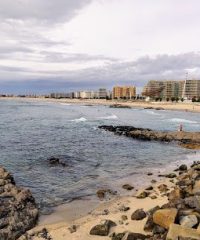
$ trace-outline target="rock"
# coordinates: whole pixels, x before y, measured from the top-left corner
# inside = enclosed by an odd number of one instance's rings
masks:
[[[68,166],[67,165],[67,164],[63,162],[58,158],[54,157],[50,157],[48,160],[49,164],[52,166],[56,166],[60,165],[64,167]]]
[[[200,196],[190,196],[192,197],[185,198],[184,201],[185,205],[193,209],[196,209],[194,208],[199,209],[200,209]]]
[[[128,233],[130,232],[126,233],[122,239],[123,240],[145,240],[146,238],[146,236],[142,234],[138,233]]]
[[[0,195],[0,239],[4,240],[5,239],[9,240],[18,238],[24,234],[28,230],[32,228],[36,225],[38,218],[38,210],[36,202],[31,193],[28,189],[21,188],[15,185],[15,181],[11,174],[7,172],[4,168],[0,167],[1,190]]]
[[[71,234],[72,233],[73,233],[77,231],[77,226],[76,225],[72,225],[72,226],[68,228]]]
[[[158,188],[161,193],[166,192],[169,190],[166,184],[160,184],[158,187]]]
[[[185,194],[184,196],[184,193],[180,188],[176,187],[175,189],[171,191],[168,195],[168,200],[171,201],[175,201],[179,199],[184,198]]]
[[[155,195],[150,196],[151,199],[157,199],[157,196]]]
[[[192,193],[195,195],[199,195],[200,193],[200,180],[196,180],[198,181],[195,181],[195,183],[193,187]]]
[[[129,191],[133,189],[134,189],[134,187],[128,184],[125,184],[121,187],[124,189]]]
[[[174,173],[169,173],[171,174],[166,174],[165,177],[170,178],[176,178],[178,176]]]
[[[151,182],[153,184],[157,182],[155,179],[152,179]]]
[[[149,186],[144,189],[148,191],[153,190],[153,187],[152,186]]]
[[[128,220],[128,217],[126,215],[122,215],[121,217],[122,221],[124,221]]]
[[[116,195],[117,192],[115,192],[110,189],[99,189],[96,193],[97,197],[101,200],[103,200],[106,196],[106,194]]]
[[[140,193],[136,196],[136,198],[141,199],[143,199],[149,196],[149,193],[145,191],[144,191]]]
[[[141,220],[145,218],[146,216],[146,214],[143,209],[138,209],[131,215],[131,219],[134,220]]]
[[[148,176],[152,176],[154,174],[150,172],[147,173]]]
[[[90,235],[106,236],[108,236],[110,228],[114,226],[116,226],[116,225],[113,221],[109,220],[105,220],[103,221],[99,224],[93,227],[90,231]]]
[[[198,224],[198,220],[196,216],[197,215],[187,215],[189,216],[184,216],[180,217],[179,223],[181,223],[179,224],[185,227],[191,228]]]
[[[152,231],[155,225],[153,221],[153,215],[156,211],[160,209],[160,208],[161,207],[157,206],[153,208],[148,211],[148,217],[146,222],[144,226],[144,231],[150,232],[151,231]]]
[[[183,227],[183,226],[176,224],[171,224],[167,235],[166,240],[175,240],[180,239],[195,240],[199,240],[200,238],[200,232],[195,229]]]
[[[119,211],[125,212],[131,209],[129,208],[131,207],[124,206],[126,205],[122,205],[119,207]]]
[[[124,238],[125,233],[117,233],[119,234],[115,234],[112,236],[112,240],[122,240],[123,236]]]
[[[164,234],[166,231],[166,229],[158,225],[155,225],[153,229],[153,234]]]
[[[170,209],[161,209],[156,211],[153,215],[153,222],[158,225],[166,229],[168,229],[170,225],[171,224],[175,222],[175,219],[178,211],[176,210],[178,209],[172,208]]]
[[[179,167],[180,172],[181,171],[187,171],[187,165],[183,164]]]

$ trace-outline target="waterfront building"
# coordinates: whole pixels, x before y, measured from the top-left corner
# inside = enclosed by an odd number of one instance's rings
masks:
[[[101,99],[106,99],[108,94],[107,93],[107,89],[105,88],[99,88],[98,93],[98,98]]]
[[[136,97],[136,87],[134,86],[116,86],[114,87],[113,88],[113,99],[131,99]]]
[[[166,100],[169,100],[173,98],[175,99],[179,99],[182,98],[183,94],[184,86],[184,81],[160,81],[152,80],[147,83],[147,85],[143,88],[142,95],[142,96],[147,97],[154,99],[158,98]]]
[[[183,93],[183,97],[190,100],[194,98],[199,99],[200,97],[200,80],[187,80],[186,79],[184,88]]]

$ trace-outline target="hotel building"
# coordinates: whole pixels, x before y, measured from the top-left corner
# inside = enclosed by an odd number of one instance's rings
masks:
[[[132,86],[116,86],[114,87],[113,88],[113,99],[131,99],[136,97],[136,87]]]

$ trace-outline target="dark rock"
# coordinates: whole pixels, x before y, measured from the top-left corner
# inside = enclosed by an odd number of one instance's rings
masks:
[[[128,207],[123,205],[119,207],[119,211],[125,212],[131,209],[129,208],[131,207]]]
[[[113,221],[109,220],[105,220],[103,221],[99,224],[93,227],[90,231],[90,235],[106,236],[108,236],[110,228],[114,226],[116,226],[116,225]]]
[[[200,196],[190,196],[192,197],[185,198],[184,201],[185,205],[193,209],[200,209]]]
[[[187,171],[187,165],[183,164],[179,167],[180,172],[181,171]]]
[[[58,158],[54,157],[50,157],[48,160],[49,164],[52,166],[58,166],[59,165],[65,167],[68,165],[62,161]]]
[[[143,199],[149,196],[150,193],[145,191],[144,191],[140,193],[136,196],[136,198],[141,199]]]
[[[134,220],[141,220],[145,218],[146,216],[146,214],[143,209],[139,209],[137,210],[131,215],[131,219]]]
[[[125,233],[120,233],[116,234],[113,234],[112,239],[113,240],[122,240],[123,236],[124,238]]]
[[[145,188],[145,190],[149,191],[154,189],[153,188],[152,186],[147,186],[149,187]]]
[[[38,217],[38,209],[34,198],[29,190],[21,188],[15,185],[15,182],[11,174],[7,172],[4,168],[0,167],[0,171],[1,187],[3,189],[0,194],[0,239],[5,240],[3,239],[10,240],[17,239],[22,235],[28,230],[32,228],[36,225]]]
[[[155,225],[153,229],[153,234],[164,234],[166,231],[166,229],[158,225]]]
[[[169,173],[171,174],[166,174],[165,177],[170,178],[176,178],[178,176],[174,173]]]
[[[112,189],[99,189],[96,193],[97,197],[101,200],[103,200],[106,196],[106,194],[115,195],[118,193],[115,191],[110,190]]]
[[[124,189],[128,190],[129,191],[135,188],[129,184],[125,184],[121,187]]]

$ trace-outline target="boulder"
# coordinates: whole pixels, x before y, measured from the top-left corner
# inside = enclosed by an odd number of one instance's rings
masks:
[[[171,224],[167,235],[166,240],[170,240],[185,239],[199,240],[200,238],[200,232],[195,229],[184,227],[180,225],[176,224]]]
[[[187,171],[187,165],[185,164],[183,164],[179,166],[179,170],[182,171]]]
[[[122,240],[123,236],[124,238],[125,233],[120,233],[116,234],[114,233],[112,237],[112,240]]]
[[[192,197],[185,198],[184,201],[185,205],[193,209],[200,209],[200,196],[190,196]]]
[[[3,239],[9,240],[16,239],[23,235],[26,231],[32,228],[36,225],[38,218],[38,210],[37,205],[34,198],[31,193],[28,189],[21,188],[15,185],[15,181],[11,174],[4,169],[5,168],[0,167],[1,190],[0,195],[0,239],[5,240]]]
[[[149,196],[150,193],[145,191],[144,191],[140,193],[136,196],[136,198],[141,199],[143,199]]]
[[[167,185],[165,184],[160,184],[158,187],[158,188],[161,193],[165,193],[166,192],[169,190]]]
[[[111,226],[112,227],[117,225],[112,221],[110,220],[103,220],[105,221],[101,221],[101,223],[93,227],[90,231],[90,235],[106,236],[108,236]]]
[[[124,189],[129,191],[135,188],[129,184],[125,184],[121,187]]]
[[[165,177],[168,178],[176,178],[178,176],[174,173],[169,173],[171,174],[166,174]]]
[[[198,220],[196,216],[197,215],[189,215],[187,216],[182,216],[179,218],[179,222],[181,226],[187,227],[191,228],[198,224]]]
[[[172,208],[170,209],[161,209],[156,211],[153,215],[153,222],[158,225],[166,229],[167,229],[171,226],[169,225],[175,222],[175,220],[177,213],[178,212],[176,208]]]
[[[131,215],[131,219],[134,220],[141,220],[145,218],[146,216],[146,214],[143,209],[139,209],[137,210]]]

